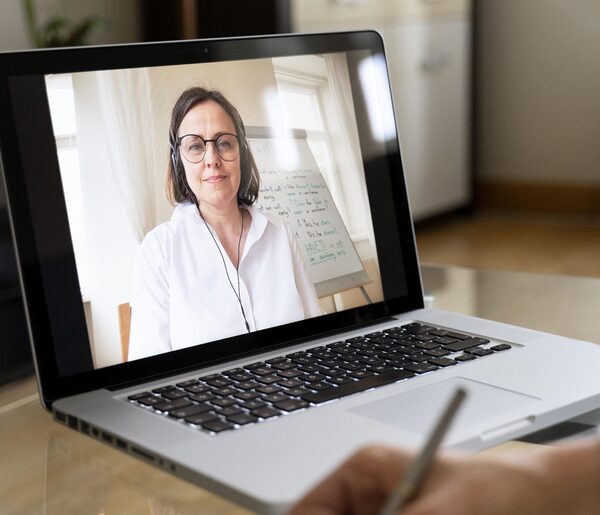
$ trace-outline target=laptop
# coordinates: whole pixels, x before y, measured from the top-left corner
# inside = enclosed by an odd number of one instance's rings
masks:
[[[0,56],[0,142],[11,220],[41,399],[55,421],[261,513],[281,513],[358,447],[375,441],[414,449],[420,445],[443,406],[458,386],[466,387],[470,395],[445,442],[447,447],[474,451],[531,433],[600,406],[600,351],[596,345],[513,326],[424,307],[421,280],[399,144],[392,101],[382,39],[373,31],[273,36],[5,53]],[[217,206],[216,190],[239,211],[240,238],[232,243],[221,237],[208,208]],[[170,200],[177,181],[180,199],[170,204],[164,189],[168,172]],[[193,182],[196,172],[211,183],[209,191]]]

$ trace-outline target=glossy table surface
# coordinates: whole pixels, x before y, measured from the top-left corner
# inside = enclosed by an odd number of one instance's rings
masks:
[[[171,515],[199,513],[240,515],[248,512],[208,492],[158,470],[83,435],[54,423],[39,402],[33,377],[0,387],[0,514],[167,514]],[[423,283],[426,294],[433,297],[433,307],[524,326],[570,337],[600,343],[600,279],[451,268],[423,267]],[[492,452],[500,452],[507,447],[520,447],[519,443],[508,443]]]

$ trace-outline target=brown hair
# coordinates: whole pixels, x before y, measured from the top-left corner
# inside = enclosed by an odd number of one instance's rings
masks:
[[[197,205],[197,200],[187,181],[177,147],[177,136],[181,123],[188,112],[197,105],[209,100],[217,102],[227,113],[233,121],[240,144],[240,168],[241,176],[238,197],[238,204],[252,205],[258,197],[259,185],[259,171],[248,145],[244,123],[236,108],[218,90],[210,90],[200,87],[193,87],[185,90],[179,97],[172,110],[169,132],[169,140],[171,155],[167,170],[167,198],[171,204],[190,202]]]

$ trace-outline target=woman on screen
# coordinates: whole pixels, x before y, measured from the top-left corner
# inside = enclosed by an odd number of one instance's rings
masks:
[[[158,226],[146,235],[139,251],[131,303],[132,312],[129,354],[131,360],[316,316],[322,314],[314,287],[307,274],[300,250],[288,226],[282,221],[264,215],[253,206],[259,192],[259,174],[247,141],[243,122],[236,108],[218,91],[195,87],[183,92],[173,107],[169,134],[171,157],[168,167],[168,198],[176,206],[170,221]]]

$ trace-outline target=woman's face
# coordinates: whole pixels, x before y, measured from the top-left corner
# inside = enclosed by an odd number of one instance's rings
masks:
[[[226,161],[218,154],[215,142],[208,142],[206,146],[204,157],[199,163],[188,162],[179,148],[179,159],[183,164],[187,181],[201,206],[209,206],[218,210],[227,209],[237,205],[237,195],[241,178],[239,153],[232,161]],[[215,100],[208,100],[193,107],[184,117],[179,128],[178,137],[190,134],[201,136],[205,140],[216,140],[218,136],[225,133],[236,134],[235,124],[227,112]]]

